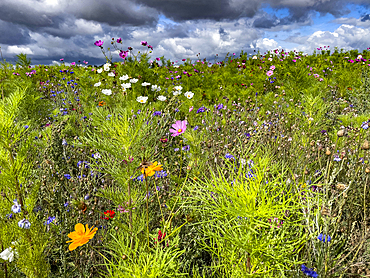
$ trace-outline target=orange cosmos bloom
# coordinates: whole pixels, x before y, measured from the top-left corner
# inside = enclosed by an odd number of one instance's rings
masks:
[[[155,171],[159,171],[163,170],[162,167],[162,165],[157,165],[157,162],[154,162],[152,166],[151,164],[148,168],[145,169],[145,177],[149,176],[153,176],[155,173]],[[144,175],[144,169],[141,169],[141,171]]]
[[[99,102],[99,106],[104,106],[106,103],[104,101],[100,101],[102,102]]]
[[[71,242],[73,243],[69,245],[69,250],[72,251],[77,248],[77,247],[82,246],[88,242],[89,240],[93,238],[98,228],[94,228],[89,229],[87,223],[86,226],[86,231],[84,225],[80,223],[79,223],[75,225],[75,231],[72,232],[68,234],[68,237],[72,239],[72,240],[65,242],[67,243]]]

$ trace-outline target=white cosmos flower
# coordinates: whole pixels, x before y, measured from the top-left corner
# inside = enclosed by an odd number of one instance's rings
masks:
[[[166,99],[166,97],[161,95],[162,96],[158,96],[157,99],[161,101],[165,101]]]
[[[156,85],[152,85],[151,88],[152,91],[156,91],[154,90],[159,91],[162,89]]]
[[[137,99],[137,101],[141,103],[145,103],[147,101],[148,97],[139,96]]]
[[[126,73],[126,75],[124,75],[118,79],[122,80],[120,81],[124,81],[130,78],[129,77]]]
[[[130,88],[131,88],[131,83],[124,83],[120,85],[125,89]]]
[[[270,57],[270,58],[267,59],[270,61],[274,60]]]
[[[102,93],[106,95],[111,95],[112,94],[111,89],[104,89],[103,88]]]
[[[102,73],[103,69],[101,68],[97,70],[98,73]]]
[[[178,95],[182,93],[181,91],[174,91],[173,94],[174,96]]]
[[[12,247],[10,247],[4,250],[4,251],[0,253],[0,258],[4,260],[9,260],[9,262],[12,262],[14,259],[14,255],[15,255],[19,254],[14,250],[13,251]],[[15,243],[16,242],[12,242],[13,246]]]
[[[97,87],[101,85],[101,82],[97,82],[99,83],[95,83],[94,86]]]
[[[257,56],[253,56],[252,60],[253,59],[257,59]]]
[[[134,78],[132,79],[130,79],[130,80],[131,83],[135,83],[139,80]]]
[[[108,76],[114,77],[116,75],[112,72],[110,72],[109,74],[108,72]]]
[[[195,94],[190,91],[187,91],[184,95],[189,99],[191,99],[194,95]]]
[[[109,71],[110,69],[111,64],[107,63],[105,64],[104,65],[104,71]]]
[[[140,85],[145,86],[149,86],[150,84],[151,83],[144,82]]]
[[[182,86],[175,86],[174,89],[178,91],[181,91],[182,90]]]

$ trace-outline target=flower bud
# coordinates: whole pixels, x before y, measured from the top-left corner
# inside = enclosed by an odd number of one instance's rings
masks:
[[[346,185],[342,183],[338,183],[336,186],[336,187],[338,190],[342,190],[346,189],[347,186]]]
[[[328,147],[326,150],[326,155],[329,155],[327,156],[331,155],[331,153]]]
[[[366,168],[365,171],[366,173],[370,173],[370,168]]]

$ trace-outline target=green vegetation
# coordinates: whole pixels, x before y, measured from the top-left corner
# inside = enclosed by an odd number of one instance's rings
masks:
[[[363,277],[370,274],[370,253],[369,130],[370,52],[344,52],[336,50],[330,55],[330,50],[322,50],[321,54],[305,55],[301,53],[272,51],[264,55],[241,53],[239,57],[227,55],[224,61],[211,64],[204,59],[193,62],[189,59],[179,67],[161,57],[149,64],[149,53],[141,54],[140,59],[125,52],[125,63],[113,63],[111,59],[101,68],[60,65],[30,67],[26,55],[20,54],[16,70],[4,60],[0,73],[0,277],[236,277]]]

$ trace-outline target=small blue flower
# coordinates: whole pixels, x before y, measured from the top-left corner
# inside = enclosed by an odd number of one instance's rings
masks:
[[[338,155],[334,155],[334,159],[333,160],[337,162],[341,161],[341,159]]]
[[[362,123],[361,127],[365,130],[367,130],[369,127],[369,121],[366,121]]]
[[[65,176],[68,180],[72,178],[71,177],[69,174],[64,174],[64,178]]]
[[[233,156],[228,153],[224,156],[229,159],[231,158],[234,158],[234,156]]]
[[[88,195],[85,195],[84,199],[87,200],[91,197],[87,194]]]
[[[196,130],[200,127],[196,126],[195,126],[193,130],[195,131]]]
[[[310,277],[312,277],[317,278],[318,276],[318,275],[313,269],[312,267],[311,269],[307,268],[303,263],[301,267],[303,273]]]
[[[155,116],[160,116],[161,115],[161,111],[156,111],[152,114]]]
[[[26,129],[30,126],[27,125],[25,125],[24,128]]]
[[[67,141],[64,139],[63,138],[62,145],[64,146],[68,145]]]
[[[179,151],[179,148],[175,148],[174,151],[177,151],[175,152]]]
[[[64,205],[64,207],[67,207],[69,204],[69,202],[66,202]]]
[[[26,219],[22,219],[24,220],[20,220],[18,223],[18,226],[21,228],[29,229],[31,225],[31,223]]]
[[[175,112],[179,112],[179,108],[178,110],[176,107]]]
[[[43,224],[45,225],[48,225],[52,223],[56,218],[55,216],[53,217],[48,217],[47,221]]]
[[[17,203],[17,202],[16,198],[13,202],[14,204],[11,208],[11,210],[15,213],[20,213],[21,211],[21,205]]]
[[[324,235],[321,233],[318,237],[319,240],[325,242],[326,240],[326,235]],[[327,236],[327,242],[330,242],[331,240],[331,238],[328,234]]]

